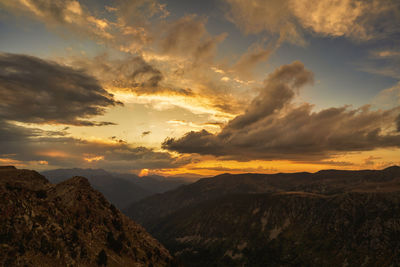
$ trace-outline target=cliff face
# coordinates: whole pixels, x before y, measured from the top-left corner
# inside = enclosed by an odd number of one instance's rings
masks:
[[[230,195],[216,200],[208,201],[194,207],[183,209],[164,218],[148,227],[149,231],[173,253],[183,261],[186,266],[400,266],[400,193],[348,193],[332,196],[328,196],[299,192],[286,193]]]
[[[7,266],[137,266],[167,266],[172,259],[167,250],[140,226],[129,219],[105,199],[103,195],[91,188],[86,178],[80,177],[74,177],[57,185],[52,185],[42,176],[34,171],[20,170],[10,167],[0,169],[0,205],[1,209],[0,224],[0,265]]]

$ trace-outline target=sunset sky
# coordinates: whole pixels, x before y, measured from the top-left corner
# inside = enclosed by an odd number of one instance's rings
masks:
[[[265,173],[307,171],[326,169],[379,169],[400,163],[400,0],[110,0],[0,0],[0,165],[12,165],[39,170],[59,168],[101,168],[112,171],[145,174],[205,176],[228,172],[232,173],[251,172]]]

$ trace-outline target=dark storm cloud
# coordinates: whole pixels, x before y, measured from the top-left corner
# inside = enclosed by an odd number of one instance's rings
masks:
[[[112,95],[107,92],[99,85],[98,81],[81,70],[77,70],[52,62],[43,60],[35,57],[23,55],[0,53],[0,119],[32,123],[66,124],[88,126],[100,126],[114,124],[110,122],[98,122],[88,121],[87,119],[93,116],[104,114],[106,108],[120,103],[114,100]]]
[[[280,159],[318,161],[336,154],[354,151],[364,151],[387,147],[400,147],[400,134],[394,130],[396,117],[400,116],[400,107],[388,110],[371,110],[368,105],[357,109],[350,109],[349,107],[331,108],[313,113],[311,104],[294,105],[292,101],[296,91],[306,84],[312,82],[313,75],[299,61],[294,63],[280,67],[266,79],[264,88],[249,106],[245,113],[231,120],[222,130],[219,134],[212,134],[204,130],[197,132],[189,132],[180,139],[168,138],[163,144],[163,148],[184,153],[196,153],[206,155],[213,155],[245,161],[255,159]]]

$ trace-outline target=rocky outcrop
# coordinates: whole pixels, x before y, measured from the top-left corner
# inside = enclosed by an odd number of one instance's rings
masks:
[[[166,266],[170,264],[172,258],[166,249],[140,226],[129,219],[106,200],[102,194],[91,188],[87,179],[82,177],[75,177],[56,185],[52,185],[41,175],[36,172],[27,170],[19,170],[9,167],[0,169],[0,208],[1,212],[0,221],[0,265],[6,266]]]

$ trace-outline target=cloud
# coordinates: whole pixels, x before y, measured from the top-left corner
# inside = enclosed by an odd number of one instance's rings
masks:
[[[400,5],[398,1],[392,0],[382,2],[378,0],[338,0],[332,1],[326,0],[322,1],[316,0],[292,0],[290,4],[292,10],[294,14],[298,19],[304,28],[307,28],[318,34],[335,37],[344,36],[359,40],[366,40],[389,37],[394,33],[399,32],[400,20],[398,13],[400,10]]]
[[[344,0],[326,1],[304,0],[297,1],[290,1],[289,6],[293,12],[303,26],[310,29],[316,33],[335,37],[356,35],[363,39],[367,37],[367,32],[363,25],[357,22],[360,16],[362,16],[366,11],[367,1],[354,1]]]
[[[17,14],[29,15],[45,23],[48,27],[65,28],[113,49],[124,52],[129,55],[126,59],[114,59],[122,54],[111,53],[116,57],[112,59],[105,54],[91,59],[85,58],[63,59],[59,61],[65,62],[74,67],[80,67],[99,80],[100,84],[110,92],[117,94],[121,100],[136,98],[136,101],[142,101],[138,97],[152,97],[156,98],[169,97],[169,102],[175,102],[182,103],[185,108],[194,106],[198,110],[206,110],[212,113],[235,113],[240,105],[233,95],[230,86],[221,82],[219,77],[211,77],[209,69],[213,66],[218,46],[226,37],[226,33],[215,35],[209,33],[206,28],[207,18],[189,15],[176,19],[166,19],[168,12],[165,5],[161,4],[156,0],[140,0],[136,1],[122,0],[115,1],[104,10],[98,10],[95,5],[91,5],[83,1],[68,0],[64,1],[58,0],[53,1],[47,0],[0,0],[1,6],[7,10]],[[221,99],[227,99],[223,105]]]
[[[142,132],[142,135],[141,136],[143,137],[151,134],[151,131],[146,131]]]
[[[391,58],[400,57],[400,51],[396,50],[378,50],[376,51],[372,51],[371,53],[374,57],[379,58]]]
[[[279,35],[281,39],[295,43],[299,42],[303,46],[302,31],[308,30],[316,34],[324,36],[337,37],[344,36],[352,39],[361,41],[379,38],[385,38],[399,32],[400,19],[398,15],[400,8],[399,2],[395,0],[384,1],[374,0],[281,0],[250,0],[225,0],[229,5],[228,19],[237,25],[241,30],[247,34],[257,34],[262,32],[266,32]]]
[[[59,137],[69,135],[65,130],[59,131],[46,131],[41,129],[35,128],[28,128],[16,125],[8,122],[4,120],[0,119],[0,124],[1,128],[0,135],[0,140],[5,143],[10,142],[19,142],[31,138],[47,136],[48,137]]]
[[[103,168],[121,171],[126,171],[145,168],[153,169],[168,168],[174,168],[182,165],[188,163],[188,159],[175,158],[166,152],[157,152],[152,149],[143,147],[136,147],[125,142],[119,142],[119,140],[113,140],[106,142],[91,141],[70,137],[66,137],[66,132],[49,132],[38,129],[19,126],[4,121],[0,121],[0,158],[5,158],[25,164],[30,164],[30,162],[47,162],[47,165],[54,167],[80,167]]]
[[[159,68],[143,59],[141,56],[128,56],[122,59],[112,59],[108,54],[104,53],[92,58],[84,57],[60,58],[59,61],[71,66],[77,67],[83,69],[91,75],[97,78],[104,88],[111,92],[128,94],[132,93],[132,96],[172,96],[197,97],[194,91],[189,88],[181,88],[174,84],[169,83],[164,74]]]
[[[140,94],[153,93],[157,91],[161,91],[166,89],[161,88],[160,83],[164,78],[164,77],[160,70],[148,63],[141,56],[129,56],[123,59],[112,59],[106,54],[102,54],[91,58],[82,57],[69,59],[63,59],[61,60],[72,66],[76,66],[85,70],[102,82],[105,86],[113,88],[118,88],[122,90],[128,90]]]
[[[312,106],[306,103],[299,105],[292,104],[296,91],[307,84],[312,82],[312,73],[304,68],[303,64],[298,62],[283,66],[274,71],[265,81],[265,86],[258,96],[253,100],[245,112],[232,120],[217,134],[212,134],[204,130],[197,132],[189,132],[179,139],[167,138],[163,144],[163,148],[182,153],[196,153],[204,155],[211,155],[243,161],[258,159],[270,160],[319,161],[329,158],[335,155],[355,151],[366,151],[378,148],[399,147],[400,141],[400,135],[396,128],[397,119],[400,113],[400,107],[387,110],[371,110],[368,105],[354,110],[348,107],[330,108],[316,112],[312,111]]]
[[[399,114],[396,119],[396,121],[397,131],[400,132],[400,114]]]
[[[257,98],[252,101],[244,114],[237,117],[228,124],[227,128],[240,128],[245,127],[262,119],[274,113],[275,111],[280,110],[294,98],[295,92],[308,83],[313,83],[313,75],[310,71],[306,70],[301,62],[296,61],[289,65],[285,65],[279,68],[268,77],[265,82],[265,86]]]
[[[363,62],[357,64],[359,69],[366,72],[386,76],[391,77],[397,80],[400,80],[400,51],[397,49],[381,49],[379,50],[374,50],[370,51],[370,55],[368,59]],[[395,41],[395,39],[392,40]]]
[[[104,114],[107,108],[121,103],[114,100],[112,95],[103,89],[99,84],[97,80],[80,70],[76,70],[50,61],[46,61],[35,57],[23,55],[0,53],[0,119],[31,123],[63,124],[93,126],[109,125],[114,123],[108,122],[94,122],[86,119],[94,116]]]
[[[301,33],[289,8],[289,0],[241,0],[224,0],[229,6],[229,10],[226,15],[229,21],[233,22],[234,24],[246,34],[258,34],[264,32],[266,32],[279,35],[281,40],[289,41],[294,43],[303,44],[305,43],[301,34]]]
[[[169,12],[166,8],[166,5],[160,3],[156,0],[137,0],[133,1],[129,0],[117,0],[113,2],[116,4],[112,7],[108,7],[109,11],[117,13],[120,24],[129,25],[137,25],[144,26],[148,24],[148,20],[155,17],[164,18],[169,16]]]
[[[398,82],[398,83],[391,87],[381,91],[373,100],[372,102],[375,106],[383,108],[392,108],[400,105],[400,82]]]
[[[236,73],[236,74],[240,76],[248,79],[252,77],[252,72],[255,67],[260,63],[267,61],[269,57],[273,51],[273,49],[269,48],[263,48],[263,47],[259,45],[255,45],[255,46],[250,47],[248,51],[241,56],[240,59],[236,62],[232,68]]]
[[[162,30],[160,44],[161,52],[165,54],[170,54],[180,56],[187,58],[189,56],[193,58],[195,62],[193,63],[200,63],[204,61],[211,61],[213,58],[216,51],[217,45],[225,39],[227,35],[226,32],[217,36],[211,36],[208,32],[205,25],[207,21],[205,18],[200,18],[194,15],[187,15],[175,21],[174,21],[167,25]]]
[[[57,31],[64,28],[83,37],[87,37],[101,44],[106,44],[122,51],[134,54],[140,52],[145,46],[150,45],[153,41],[152,26],[149,20],[163,19],[169,14],[165,7],[165,4],[161,4],[156,0],[137,0],[133,1],[125,0],[119,0],[113,1],[112,6],[105,6],[106,11],[96,9],[96,5],[90,5],[87,1],[69,0],[0,0],[0,6],[5,9],[19,15],[32,17],[42,22],[48,27]],[[61,34],[65,35],[64,30]]]
[[[146,168],[152,169],[177,167],[188,162],[187,159],[176,158],[165,152],[157,152],[150,148],[138,147],[118,139],[116,137],[109,140],[87,140],[71,137],[68,132],[69,128],[63,126],[60,131],[55,130],[51,131],[33,127],[26,127],[27,123],[40,124],[62,124],[82,126],[108,125],[112,122],[95,122],[88,119],[94,116],[105,114],[106,108],[120,104],[106,91],[100,86],[98,81],[81,70],[77,70],[57,63],[29,56],[3,53],[0,56],[0,117],[0,158],[4,158],[27,165],[40,162],[53,167],[99,167],[121,171]],[[140,69],[133,73],[134,80],[144,70]]]
[[[104,40],[111,39],[112,35],[110,32],[111,24],[108,20],[95,17],[88,9],[81,5],[79,1],[73,0],[1,0],[0,2],[4,7],[17,13],[27,14],[36,18],[44,22],[49,26],[52,27],[61,25],[66,27],[73,31],[96,38],[99,40]]]

